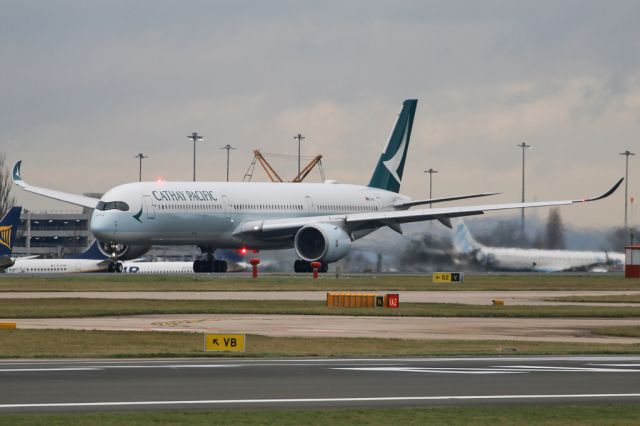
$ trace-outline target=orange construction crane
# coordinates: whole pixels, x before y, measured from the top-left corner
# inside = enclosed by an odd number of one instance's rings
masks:
[[[269,178],[273,182],[284,182],[262,153],[258,150],[254,150],[254,157],[242,181],[251,181],[256,161],[260,163]],[[291,182],[298,183],[305,179],[315,166],[318,165],[320,172],[322,181],[324,181],[324,173],[321,160],[322,155],[317,155],[302,169],[299,175],[294,178]],[[279,155],[278,157],[289,157],[287,156]],[[277,155],[275,154],[267,154],[270,155]]]

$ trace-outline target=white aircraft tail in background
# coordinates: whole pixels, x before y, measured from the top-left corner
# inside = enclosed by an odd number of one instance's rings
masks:
[[[588,271],[595,272],[606,271],[610,269],[620,269],[624,263],[624,253],[612,253],[601,251],[578,251],[488,247],[477,242],[470,233],[463,220],[457,219],[453,221],[454,227],[454,249],[459,254],[465,255],[470,261],[487,270],[506,271],[529,271],[548,272],[571,271]]]

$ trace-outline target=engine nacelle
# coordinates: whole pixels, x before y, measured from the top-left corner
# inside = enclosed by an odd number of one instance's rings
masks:
[[[98,247],[101,253],[109,257],[114,257],[120,260],[132,260],[140,257],[150,250],[150,246],[129,246],[110,241],[105,242],[99,242]]]
[[[340,227],[335,225],[324,223],[305,225],[295,234],[294,247],[298,256],[302,259],[309,262],[315,261],[334,262],[342,258],[348,254],[351,244],[351,240],[348,234]]]

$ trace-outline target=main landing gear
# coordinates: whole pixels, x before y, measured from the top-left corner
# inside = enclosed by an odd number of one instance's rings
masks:
[[[294,263],[294,272],[299,273],[309,273],[313,272],[313,268],[311,267],[311,263],[303,260],[296,260]],[[317,272],[326,273],[328,270],[328,262],[321,262],[321,266]]]
[[[118,261],[109,263],[108,267],[107,269],[109,273],[122,273],[123,271],[123,264],[120,262],[116,262]]]
[[[222,273],[227,272],[227,268],[228,266],[226,261],[218,260],[215,259],[213,254],[214,250],[212,247],[200,247],[201,251],[206,254],[206,260],[195,260],[193,263],[193,269],[195,273]]]

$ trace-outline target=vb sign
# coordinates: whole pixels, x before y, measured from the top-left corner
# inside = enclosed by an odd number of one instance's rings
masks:
[[[207,351],[228,351],[245,352],[245,346],[246,338],[244,334],[220,334],[217,333],[213,334],[204,334],[205,339],[204,350]]]

